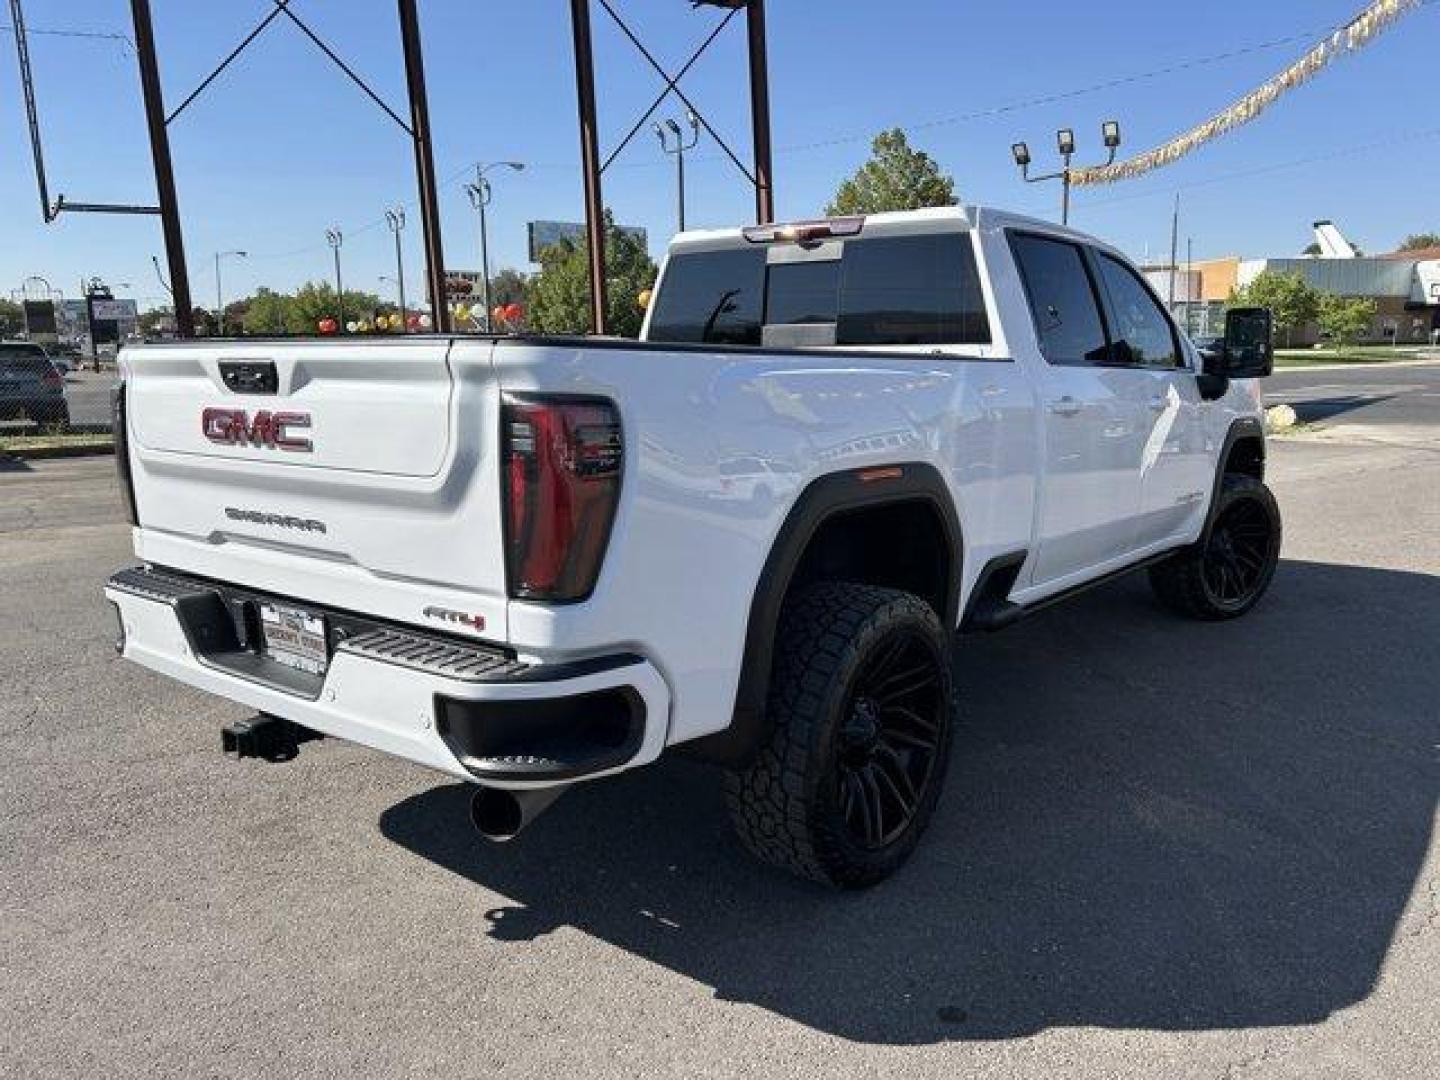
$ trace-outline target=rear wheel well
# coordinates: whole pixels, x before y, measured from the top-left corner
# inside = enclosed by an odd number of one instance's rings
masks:
[[[813,534],[788,585],[787,598],[801,589],[820,581],[841,581],[891,588],[914,594],[927,602],[943,620],[946,616],[950,590],[952,553],[944,524],[933,504],[923,498],[839,512],[826,519]]]
[[[687,752],[703,759],[733,763],[746,758],[766,737],[766,710],[777,633],[785,601],[816,580],[847,581],[908,591],[932,606],[948,632],[957,626],[962,532],[952,497],[938,470],[925,461],[890,465],[880,472],[857,469],[824,475],[810,483],[791,507],[758,578],[752,600],[732,722],[727,729],[687,745]]]
[[[1254,436],[1237,438],[1231,446],[1221,473],[1242,474],[1263,482],[1265,473],[1265,446],[1262,438]]]

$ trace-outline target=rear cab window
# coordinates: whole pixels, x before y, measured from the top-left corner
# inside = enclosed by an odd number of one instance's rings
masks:
[[[990,344],[991,333],[971,235],[968,231],[929,234],[856,237],[809,258],[788,247],[783,257],[771,259],[771,245],[676,253],[670,259],[656,299],[647,341],[759,346],[766,341],[766,328],[807,327],[823,329],[825,343],[838,346],[887,347]]]

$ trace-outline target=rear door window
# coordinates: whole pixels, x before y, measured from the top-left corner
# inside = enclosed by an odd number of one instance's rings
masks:
[[[1025,234],[1014,234],[1010,240],[1030,304],[1041,351],[1048,363],[1058,365],[1096,365],[1106,363],[1110,355],[1097,293],[1081,249],[1077,245],[1061,240]]]

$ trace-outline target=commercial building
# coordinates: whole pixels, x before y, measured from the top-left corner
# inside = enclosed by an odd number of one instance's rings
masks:
[[[1440,340],[1440,247],[1374,256],[1360,256],[1329,222],[1317,222],[1314,230],[1323,255],[1248,259],[1235,257],[1199,261],[1173,268],[1167,265],[1146,267],[1145,275],[1160,296],[1172,302],[1172,310],[1194,336],[1220,334],[1225,306],[1233,291],[1254,281],[1262,273],[1298,274],[1315,290],[1346,297],[1371,299],[1376,305],[1375,319],[1361,341],[1368,343],[1423,344]],[[1321,329],[1315,323],[1290,329],[1285,344],[1305,348],[1320,342]]]

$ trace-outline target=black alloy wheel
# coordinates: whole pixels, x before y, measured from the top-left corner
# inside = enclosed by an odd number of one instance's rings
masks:
[[[901,629],[880,646],[860,671],[850,689],[836,748],[837,797],[846,827],[857,844],[869,850],[881,849],[910,827],[936,763],[946,707],[938,666],[944,661],[934,655],[930,642],[912,631]]]
[[[1259,478],[1241,474],[1228,474],[1221,483],[1211,523],[1202,539],[1149,570],[1150,583],[1157,597],[1170,608],[1189,617],[1210,621],[1233,619],[1251,610],[1267,591],[1278,567],[1283,527],[1275,497]]]
[[[1246,605],[1269,576],[1273,533],[1270,517],[1258,500],[1242,500],[1229,505],[1215,521],[1207,544],[1201,572],[1207,589],[1219,605],[1226,606]]]

